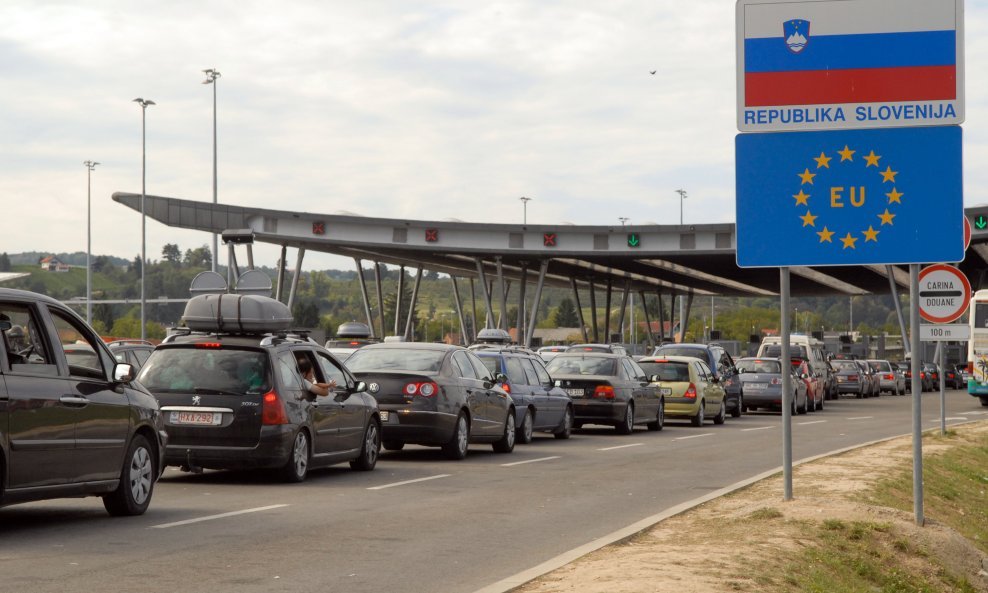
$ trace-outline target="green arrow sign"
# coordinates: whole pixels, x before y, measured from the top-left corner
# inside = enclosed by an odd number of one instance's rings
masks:
[[[975,221],[975,227],[980,230],[982,230],[988,227],[988,220],[984,215],[979,215]]]
[[[637,233],[629,233],[627,237],[627,242],[629,247],[639,247],[641,242],[640,237]]]

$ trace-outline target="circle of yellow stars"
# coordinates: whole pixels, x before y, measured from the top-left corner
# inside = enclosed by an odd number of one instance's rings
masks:
[[[858,240],[862,240],[865,245],[870,242],[878,243],[878,237],[884,225],[893,226],[896,215],[888,209],[894,204],[901,205],[904,194],[896,188],[896,176],[900,172],[894,171],[889,164],[883,171],[880,165],[882,157],[872,150],[866,155],[857,155],[858,151],[845,145],[842,150],[835,150],[830,157],[825,151],[821,151],[819,156],[813,158],[815,165],[812,172],[808,166],[802,173],[796,173],[800,180],[799,192],[792,195],[796,207],[805,206],[805,214],[798,216],[804,227],[810,227],[818,235],[820,243],[830,243],[836,245],[835,236],[844,249],[856,249]],[[886,193],[887,203],[883,213],[877,215],[879,222],[868,225],[867,229],[854,232],[846,229],[832,230],[825,224],[819,231],[816,220],[821,216],[812,214],[810,200],[813,195],[814,185],[814,179],[821,169],[831,169],[831,161],[839,157],[838,164],[863,162],[866,170],[870,167],[875,167],[876,171],[882,178],[882,189],[892,188]],[[878,229],[873,225],[878,223]]]

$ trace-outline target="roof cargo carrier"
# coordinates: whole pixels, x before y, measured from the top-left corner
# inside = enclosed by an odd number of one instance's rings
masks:
[[[191,298],[187,303],[182,320],[187,327],[194,331],[233,333],[258,333],[286,331],[291,325],[294,319],[288,306],[270,297],[250,294],[203,294]]]

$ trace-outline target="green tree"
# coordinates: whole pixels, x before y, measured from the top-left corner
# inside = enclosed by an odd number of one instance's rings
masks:
[[[0,254],[0,272],[11,272],[11,263],[8,255],[5,251],[4,253]]]
[[[177,244],[167,243],[162,247],[162,257],[164,261],[176,264],[181,264],[182,254]]]
[[[211,250],[208,245],[204,245],[195,249],[186,250],[183,260],[183,265],[192,268],[211,268],[212,262],[212,257]]]
[[[563,298],[560,302],[556,310],[554,319],[557,327],[575,327],[579,326],[579,319],[573,301],[568,298]]]

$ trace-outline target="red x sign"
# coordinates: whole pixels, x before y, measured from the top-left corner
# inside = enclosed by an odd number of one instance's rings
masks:
[[[321,221],[317,221],[312,223],[312,233],[315,235],[321,235],[325,234],[325,222]]]
[[[557,235],[554,233],[544,233],[543,238],[543,242],[545,247],[555,247],[556,245]]]
[[[425,229],[425,242],[438,242],[438,229]]]

